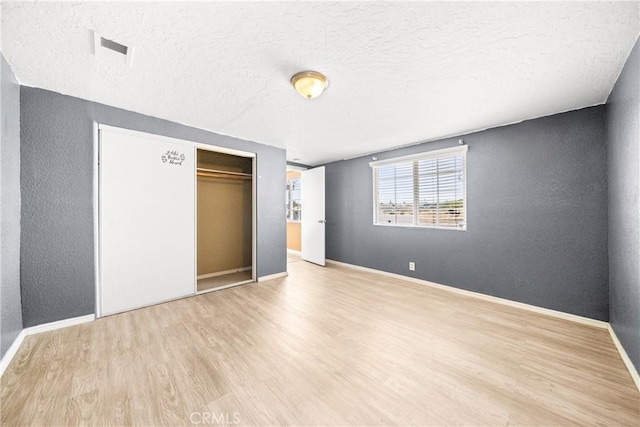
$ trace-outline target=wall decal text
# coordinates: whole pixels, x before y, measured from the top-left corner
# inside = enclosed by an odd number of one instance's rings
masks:
[[[174,150],[170,150],[161,156],[162,163],[163,162],[164,163],[181,166],[185,159],[186,158],[184,154]]]

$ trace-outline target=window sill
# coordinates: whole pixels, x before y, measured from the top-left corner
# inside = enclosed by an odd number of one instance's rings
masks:
[[[410,224],[378,224],[374,223],[373,226],[386,227],[408,228],[419,229],[436,229],[440,230],[461,231],[467,231],[467,227],[461,228],[433,226],[416,225]]]

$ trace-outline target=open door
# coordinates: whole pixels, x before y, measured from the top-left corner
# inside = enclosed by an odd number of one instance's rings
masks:
[[[303,208],[302,223],[302,259],[323,266],[325,265],[325,170],[324,167],[313,168],[302,172],[302,204]]]

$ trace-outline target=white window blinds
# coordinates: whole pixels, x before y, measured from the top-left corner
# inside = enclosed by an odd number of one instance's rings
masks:
[[[370,163],[373,173],[374,224],[378,225],[419,226],[466,230],[466,154],[468,146],[464,145],[447,149],[439,150],[393,159],[384,160]]]

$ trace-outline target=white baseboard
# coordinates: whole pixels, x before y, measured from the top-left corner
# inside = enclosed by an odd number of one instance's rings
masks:
[[[252,266],[247,266],[249,267],[245,267],[234,269],[205,274],[197,276],[197,280],[214,277],[239,272],[247,271],[252,269]]]
[[[25,328],[21,331],[5,354],[0,363],[0,377],[2,375],[17,352],[23,341],[26,336],[54,330],[89,322],[95,320],[95,314],[83,316],[52,322]]]
[[[327,263],[338,265],[350,268],[382,275],[419,284],[446,291],[479,299],[526,310],[534,312],[596,327],[604,329],[608,328],[608,322],[598,320],[545,308],[506,299],[457,288],[451,286],[439,284],[420,279],[360,266],[327,259]]]
[[[17,336],[14,340],[12,344],[0,361],[0,378],[3,374],[20,347],[26,335],[24,328]]]
[[[291,249],[287,249],[287,253],[289,254],[301,256],[301,251],[299,251]]]
[[[282,273],[278,273],[265,276],[259,277],[257,281],[260,282],[262,282],[275,279],[277,278],[284,277],[288,275],[288,272],[280,272]]]
[[[89,315],[81,316],[43,324],[38,325],[30,327],[24,329],[26,335],[31,335],[53,330],[59,329],[76,325],[89,322],[95,320],[95,314],[91,314]]]
[[[640,376],[636,368],[630,359],[626,351],[619,340],[610,323],[607,326],[612,339],[620,355],[632,378],[635,384],[640,392]]]

